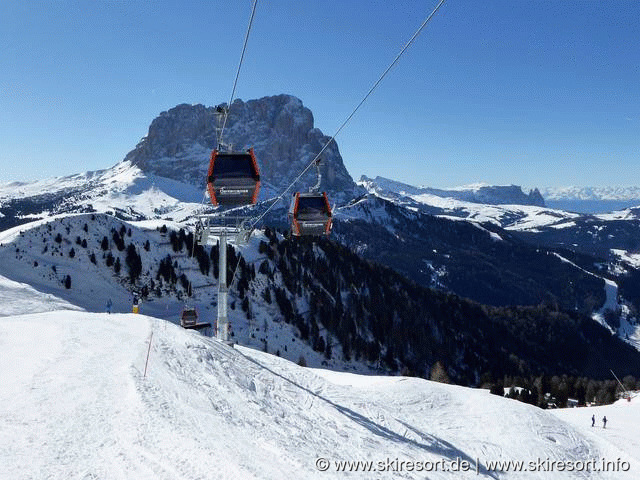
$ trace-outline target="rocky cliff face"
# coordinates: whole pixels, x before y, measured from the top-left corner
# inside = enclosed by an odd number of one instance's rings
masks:
[[[234,151],[254,147],[260,168],[264,187],[261,191],[261,199],[278,194],[292,182],[314,158],[329,138],[315,127],[312,112],[302,104],[301,100],[289,95],[278,95],[245,102],[236,99],[231,106],[224,134],[225,143],[233,145]],[[214,107],[182,104],[162,113],[150,125],[148,135],[124,158],[144,171],[198,186],[204,186],[211,150],[217,146],[217,130],[219,120]],[[344,200],[354,197],[357,187],[344,166],[337,145],[333,142],[322,155],[322,189],[330,192],[335,200]],[[293,189],[301,191],[316,183],[316,172],[312,167]]]
[[[482,186],[474,192],[469,193],[470,201],[474,201],[478,203],[492,204],[499,205],[503,204],[530,205],[544,207],[545,205],[544,199],[537,188],[530,190],[528,194],[525,194],[520,186],[511,185],[509,186]]]

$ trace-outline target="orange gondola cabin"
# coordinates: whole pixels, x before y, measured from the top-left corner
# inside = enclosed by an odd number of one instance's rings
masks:
[[[260,174],[253,147],[245,152],[220,152],[216,149],[212,151],[207,178],[207,187],[212,204],[216,206],[238,206],[256,204],[260,187]]]
[[[182,312],[180,318],[180,323],[183,328],[188,329],[192,329],[199,330],[207,328],[211,326],[211,324],[207,322],[199,322],[198,314],[195,308],[185,307]]]
[[[310,236],[329,235],[332,227],[332,210],[326,193],[304,193],[296,192],[293,196],[289,211],[289,216],[291,223],[291,231],[293,236]]]

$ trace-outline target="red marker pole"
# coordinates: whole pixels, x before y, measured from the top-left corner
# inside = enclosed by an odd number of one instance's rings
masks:
[[[148,350],[146,358],[144,373],[143,377],[146,378],[147,368],[150,353],[151,343],[152,343],[153,331],[152,331],[150,336]]]

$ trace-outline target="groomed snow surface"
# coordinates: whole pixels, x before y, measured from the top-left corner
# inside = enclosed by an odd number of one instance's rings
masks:
[[[0,479],[192,479],[463,478],[595,478],[599,479],[638,478],[640,403],[636,400],[605,407],[548,412],[480,390],[440,384],[412,378],[366,376],[303,368],[278,357],[242,347],[233,348],[162,320],[142,315],[94,313],[62,310],[0,317]],[[52,299],[13,281],[2,282],[3,311],[19,302],[16,295],[26,291],[30,311],[51,309]],[[491,461],[523,461],[524,472],[513,462],[489,471]],[[143,373],[150,341],[151,345],[146,378]],[[605,431],[600,425],[603,414],[610,419]],[[590,428],[593,412],[598,419],[597,428]],[[469,468],[468,472],[442,471]]]

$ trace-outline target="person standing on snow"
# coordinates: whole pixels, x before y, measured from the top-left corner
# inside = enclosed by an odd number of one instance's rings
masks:
[[[603,418],[603,428],[606,428],[607,419],[605,415]]]
[[[111,312],[112,306],[112,302],[111,298],[109,298],[106,304],[106,310],[109,315]]]
[[[592,415],[592,427],[594,427],[595,423],[595,415]]]
[[[133,313],[138,314],[140,311],[139,303],[140,304],[139,298],[137,293],[134,293],[133,296],[133,302],[132,309]]]

